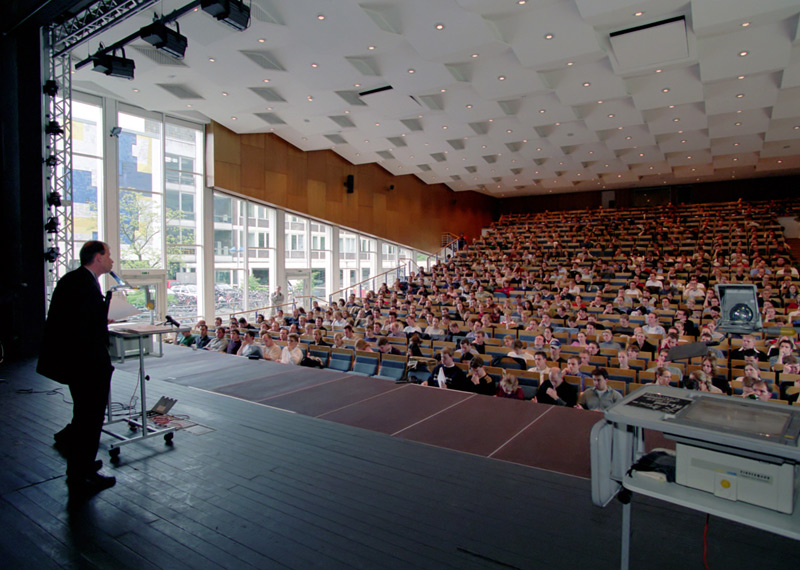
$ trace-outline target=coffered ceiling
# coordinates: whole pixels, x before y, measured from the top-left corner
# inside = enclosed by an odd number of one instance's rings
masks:
[[[190,42],[183,61],[176,61],[138,39],[125,49],[136,64],[134,81],[107,77],[86,66],[73,73],[73,89],[109,95],[142,108],[206,121],[212,119],[239,133],[272,132],[303,150],[331,149],[354,164],[377,163],[395,175],[413,175],[428,183],[442,183],[457,191],[475,190],[498,197],[673,184],[800,173],[800,45],[798,0],[373,0],[252,0],[252,22],[245,32],[236,32],[198,10],[179,19],[180,31]],[[72,52],[77,62],[98,50],[98,39],[108,46],[152,21],[153,9],[166,14],[187,2],[164,0]]]

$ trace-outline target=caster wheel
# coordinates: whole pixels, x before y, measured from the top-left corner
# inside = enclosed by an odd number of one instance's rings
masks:
[[[119,462],[120,460],[120,455],[121,449],[119,448],[113,448],[109,450],[110,459],[111,463],[115,464]]]
[[[129,422],[129,429],[131,432],[135,432],[138,430],[138,426],[135,423]]]
[[[173,446],[173,441],[174,433],[169,433],[164,435],[165,444],[169,446]]]

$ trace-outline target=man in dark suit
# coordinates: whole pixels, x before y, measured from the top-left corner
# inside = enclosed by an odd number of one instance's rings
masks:
[[[116,481],[114,477],[103,476],[97,472],[103,463],[95,461],[108,398],[113,370],[108,349],[108,297],[103,295],[98,280],[100,276],[111,271],[113,263],[107,244],[97,241],[85,242],[80,252],[81,267],[64,275],[59,281],[53,293],[45,326],[45,339],[61,337],[67,330],[76,343],[47,343],[42,349],[37,368],[38,373],[68,386],[73,400],[73,416],[71,424],[62,432],[63,444],[67,458],[67,483],[71,492],[77,495],[91,495],[114,485]]]

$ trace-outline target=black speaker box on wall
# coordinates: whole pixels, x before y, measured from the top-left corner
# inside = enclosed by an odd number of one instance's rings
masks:
[[[347,175],[345,183],[345,185],[347,193],[353,193],[354,191],[354,175],[350,174],[352,175]]]

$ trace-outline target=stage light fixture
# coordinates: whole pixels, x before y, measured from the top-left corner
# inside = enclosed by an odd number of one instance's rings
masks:
[[[58,218],[50,216],[48,219],[44,227],[45,231],[49,234],[57,233],[59,225]]]
[[[56,95],[58,91],[58,86],[55,80],[46,80],[43,86],[43,93],[51,97]]]
[[[53,155],[49,155],[45,160],[45,164],[49,167],[54,167],[58,165],[59,161],[57,157]]]
[[[122,56],[118,56],[110,53],[104,53],[98,54],[92,57],[94,64],[93,70],[104,74],[108,76],[123,78],[131,80],[134,78],[134,74],[135,64],[134,60],[126,58],[124,49],[122,49]]]
[[[64,131],[60,124],[56,121],[51,121],[47,123],[45,129],[45,133],[49,135],[63,135]]]
[[[201,0],[201,6],[204,11],[218,20],[230,26],[238,31],[243,31],[249,27],[250,19],[250,7],[246,5],[240,0]]]
[[[156,21],[140,30],[140,37],[157,49],[167,54],[176,59],[183,59],[188,43],[187,37],[181,35],[178,23],[176,22],[177,31],[171,29],[161,22]]]
[[[44,253],[45,260],[51,263],[55,263],[60,255],[60,251],[58,247],[49,247]]]
[[[47,198],[47,202],[49,206],[58,208],[62,205],[60,193],[56,192],[51,192]]]

